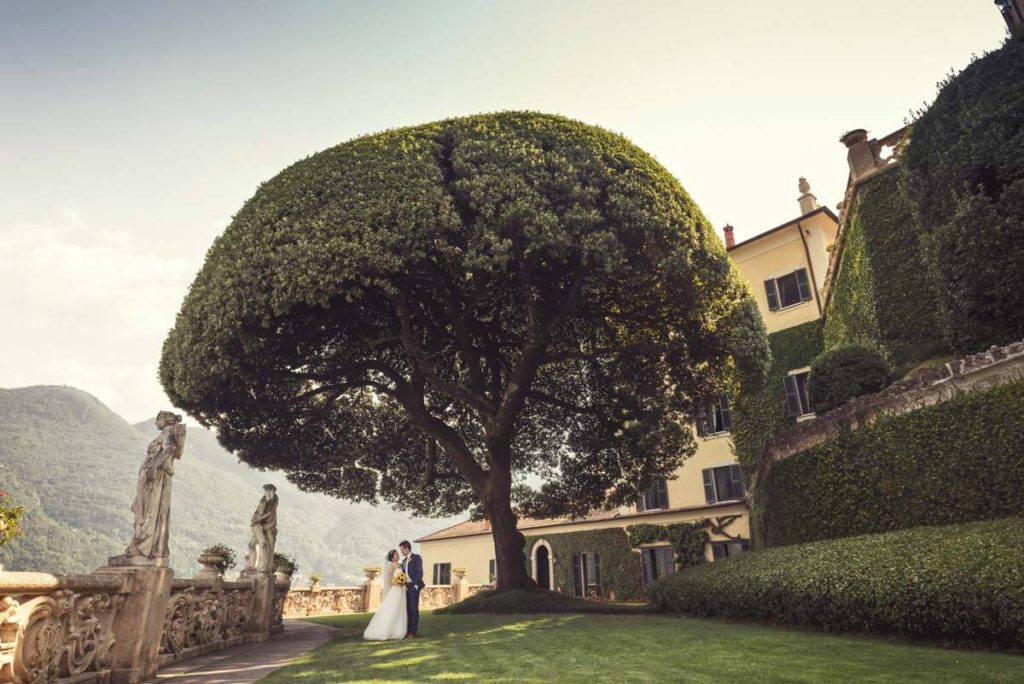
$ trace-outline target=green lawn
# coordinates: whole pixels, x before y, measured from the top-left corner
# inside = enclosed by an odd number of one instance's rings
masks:
[[[426,615],[422,618],[421,637],[415,641],[363,642],[360,636],[369,616],[352,615],[317,618],[313,621],[339,628],[336,639],[271,675],[262,682],[395,682],[452,681],[533,683],[537,682],[716,682],[727,681],[796,682],[1019,682],[1024,680],[1024,656],[914,646],[857,636],[840,636],[690,618],[636,615]]]

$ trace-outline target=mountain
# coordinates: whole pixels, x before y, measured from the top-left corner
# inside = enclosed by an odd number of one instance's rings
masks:
[[[90,395],[72,387],[41,386],[0,390],[0,489],[6,490],[15,504],[26,506],[22,535],[0,549],[0,561],[7,570],[33,570],[64,573],[87,572],[106,563],[107,557],[121,553],[130,539],[133,517],[130,508],[134,495],[137,473],[156,430],[150,421],[133,426]],[[300,491],[280,473],[253,470],[219,446],[213,433],[186,420],[188,430],[183,458],[175,466],[171,513],[170,562],[177,576],[190,577],[200,568],[195,560],[202,549],[220,541],[235,549],[240,567],[248,544],[250,518],[268,481],[278,487],[279,515],[278,550],[295,557],[300,567],[297,581],[314,572],[322,575],[325,584],[352,584],[362,579],[362,566],[381,563],[385,552],[403,538],[411,539],[452,523],[448,520],[417,519],[391,509],[351,503]]]

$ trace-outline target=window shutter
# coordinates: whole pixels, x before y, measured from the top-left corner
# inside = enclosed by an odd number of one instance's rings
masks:
[[[651,582],[656,579],[655,566],[652,550],[648,549],[643,549],[641,555],[644,580],[645,584]]]
[[[594,583],[596,586],[596,592],[598,596],[602,596],[601,584],[600,561],[600,554],[596,552],[593,554],[594,560]]]
[[[802,412],[799,398],[797,380],[795,376],[791,375],[787,375],[784,379],[784,384],[787,402],[788,416],[793,417],[800,416]]]
[[[668,508],[667,481],[664,479],[660,479],[657,484],[657,503],[660,508]]]
[[[772,279],[764,281],[769,309],[773,311],[780,309],[779,302],[779,298],[776,281]]]
[[[695,418],[695,423],[697,435],[700,437],[704,437],[709,434],[708,423],[708,416],[707,412],[703,410],[699,410]]]
[[[636,504],[638,512],[642,512],[646,510],[646,494],[641,494],[638,499]]]
[[[575,596],[581,596],[584,594],[581,590],[581,574],[582,576],[581,559],[580,554],[576,553],[573,556],[573,590]]]
[[[741,469],[739,465],[734,465],[729,467],[732,481],[732,485],[736,498],[742,498],[745,494],[745,486],[742,477]]]
[[[809,301],[811,298],[811,292],[806,269],[798,269],[795,273],[797,283],[799,290],[801,301]]]
[[[703,481],[706,499],[706,503],[715,503],[716,500],[712,469],[703,469]]]
[[[433,566],[433,579],[432,584],[437,585],[439,584],[439,565],[435,563]]]
[[[731,414],[729,401],[727,394],[722,394],[720,400],[722,416],[723,429],[727,431],[731,430]]]

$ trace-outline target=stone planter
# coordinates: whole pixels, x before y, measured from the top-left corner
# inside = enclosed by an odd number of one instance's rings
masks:
[[[197,560],[203,566],[196,578],[217,578],[223,576],[219,568],[228,560],[224,557],[219,555],[203,553],[199,556]]]
[[[452,570],[452,575],[455,581],[458,582],[462,581],[466,575],[466,570],[461,568]]]
[[[277,568],[275,571],[275,579],[278,581],[285,581],[291,584],[292,575],[292,571],[281,568]]]

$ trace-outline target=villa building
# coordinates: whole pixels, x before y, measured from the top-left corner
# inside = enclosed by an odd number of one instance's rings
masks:
[[[579,595],[613,596],[619,586],[619,597],[636,594],[643,584],[675,570],[673,551],[667,541],[639,545],[634,549],[626,542],[626,527],[642,524],[662,525],[707,520],[710,540],[703,553],[709,561],[743,552],[750,548],[750,529],[745,487],[732,447],[729,397],[721,396],[694,427],[698,449],[670,479],[660,481],[633,506],[594,513],[583,519],[521,519],[519,528],[526,538],[531,575],[541,587]],[[736,243],[731,225],[723,229],[727,253],[750,284],[769,333],[822,318],[824,281],[829,265],[829,253],[840,223],[834,212],[818,204],[805,179],[800,178],[799,216],[752,238]],[[453,568],[465,570],[469,584],[493,583],[496,563],[489,522],[469,521],[418,538],[428,583],[451,584]],[[806,388],[808,368],[793,368],[777,391],[786,395],[790,414],[797,420],[810,414]]]

